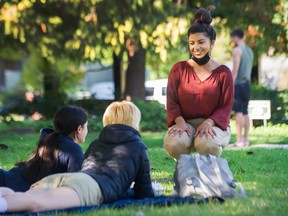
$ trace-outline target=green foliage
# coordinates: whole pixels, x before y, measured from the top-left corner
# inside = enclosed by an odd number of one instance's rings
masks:
[[[80,106],[85,109],[92,118],[96,117],[97,118],[102,118],[103,114],[108,106],[112,101],[106,100],[85,99],[84,99],[82,100],[76,100],[78,101],[71,100],[70,103],[71,104],[75,105]]]
[[[151,70],[152,74],[149,74],[149,79],[154,80],[152,79],[156,79],[167,78],[168,74],[169,74],[172,67],[176,62],[186,60],[188,59],[190,55],[187,46],[184,46],[180,45],[176,47],[171,47],[167,50],[168,54],[167,53],[166,61],[159,61],[159,59],[152,53],[147,53],[147,67]]]
[[[280,92],[279,93],[279,98],[280,96],[283,100],[283,106],[280,108],[282,109],[286,112],[284,114],[287,119],[288,117],[288,90],[284,90]]]
[[[90,131],[94,133],[96,132],[97,135],[102,129],[103,128],[102,117],[89,116],[88,122],[88,126],[89,130]]]
[[[281,45],[283,50],[284,49],[288,50],[288,42],[287,44],[288,38],[288,1],[286,0],[280,0],[278,5],[277,5],[275,9],[276,13],[275,13],[273,18],[272,23],[278,26],[280,26],[284,27],[276,30],[281,31],[281,33],[279,35],[279,39],[282,43],[279,44],[280,47]],[[286,48],[285,45],[285,43],[286,44]],[[286,43],[285,42],[286,40]]]
[[[21,77],[26,86],[27,89],[34,91],[43,91],[43,82],[44,76],[42,73],[41,67],[42,69],[43,67],[43,60],[40,55],[39,50],[35,49],[26,60],[25,59],[24,66],[22,72],[22,77]]]
[[[46,1],[23,0],[19,1],[3,1],[0,13],[0,29],[6,37],[1,38],[0,43],[15,46],[15,40],[18,47],[23,48],[22,44],[40,47],[42,57],[48,58],[52,62],[56,60],[63,54],[72,59],[99,60],[111,64],[113,52],[120,56],[125,48],[126,38],[134,38],[136,43],[140,43],[148,52],[151,57],[151,65],[156,65],[156,70],[161,67],[156,64],[157,60],[169,60],[170,50],[178,50],[177,46],[186,47],[187,42],[185,35],[188,27],[193,21],[193,12],[200,7],[206,7],[210,4],[214,4],[217,9],[211,13],[215,18],[213,24],[218,30],[222,29],[228,32],[233,28],[240,27],[248,32],[248,40],[256,50],[259,55],[263,52],[267,52],[270,47],[274,47],[277,52],[287,52],[287,2],[283,0],[271,0],[260,2],[256,0],[218,1],[176,1],[122,0],[102,1],[98,0],[76,1],[71,0],[61,1],[54,0]],[[148,15],[153,13],[153,19]]]
[[[72,61],[66,57],[58,56],[57,61],[49,61],[49,59],[42,57],[41,52],[38,48],[30,48],[30,54],[28,58],[24,61],[24,65],[22,73],[22,80],[26,89],[31,92],[36,92],[44,97],[43,103],[40,109],[42,114],[49,118],[53,116],[55,111],[60,107],[67,103],[68,99],[68,93],[75,90],[80,81],[84,76],[84,72],[79,65],[79,61]]]
[[[271,122],[275,124],[276,123],[288,123],[284,121],[284,118],[288,116],[288,90],[283,91],[281,92],[274,90],[270,90],[258,85],[252,85],[251,92],[251,99],[254,100],[270,100],[271,102]]]
[[[13,47],[7,46],[3,45],[5,46],[1,46],[0,53],[0,59],[4,59],[12,61],[20,61],[22,60],[24,56],[24,52],[23,51],[19,51],[19,49],[16,53],[16,51],[11,48]]]
[[[187,19],[181,15],[184,8],[181,3],[176,3],[172,0],[164,1],[153,1],[145,0],[141,1],[135,0],[124,0],[102,1],[98,0],[78,1],[69,0],[63,1],[58,1],[54,0],[48,1],[23,0],[16,2],[6,2],[1,9],[0,14],[0,29],[4,32],[5,38],[0,41],[0,45],[15,40],[24,46],[26,50],[31,47],[39,47],[39,56],[43,57],[50,65],[50,71],[54,69],[55,65],[63,55],[70,59],[76,60],[99,61],[112,64],[113,54],[115,54],[122,59],[127,47],[127,42],[131,41],[133,52],[140,47],[142,47],[152,53],[156,53],[157,58],[163,60],[167,59],[167,49],[171,46],[177,47],[180,36],[186,33],[188,25]],[[139,95],[144,95],[144,79],[138,82],[142,83]],[[140,70],[136,70],[144,73],[145,69],[145,64],[136,64],[141,66]],[[47,80],[45,78],[45,72],[41,71],[44,76],[44,87]],[[58,82],[57,77],[54,76],[53,82]],[[57,91],[48,93],[56,96]],[[153,14],[153,20],[146,14]],[[127,81],[127,88],[133,85]],[[50,101],[45,105],[49,106],[54,101]],[[50,99],[45,94],[45,100]],[[48,90],[44,88],[44,94]]]
[[[187,24],[186,18],[181,18],[181,12],[185,8],[180,3],[175,4],[172,0],[164,1],[156,1],[152,2],[147,0],[141,1],[136,0],[106,1],[93,0],[83,1],[76,1],[72,0],[62,1],[53,0],[47,1],[22,0],[18,2],[6,2],[3,6],[0,12],[0,28],[5,35],[10,36],[21,43],[40,47],[41,55],[51,61],[55,61],[59,55],[64,53],[71,58],[83,58],[89,60],[103,60],[112,59],[112,53],[120,54],[121,50],[125,49],[125,42],[128,37],[137,39],[145,49],[148,48],[159,55],[161,59],[165,59],[167,53],[166,48],[171,45],[175,46],[178,42],[180,35],[186,32]],[[153,19],[146,15],[153,14]],[[4,38],[3,43],[5,40],[10,42],[9,38]],[[35,23],[30,21],[35,19]]]
[[[152,80],[155,79],[167,78],[173,65],[179,61],[184,61],[190,58],[190,54],[186,38],[186,35],[181,37],[181,42],[175,47],[171,47],[167,49],[167,53],[168,52],[166,61],[161,61],[151,52],[147,53],[147,63],[146,61],[147,67],[152,71],[148,78]],[[230,43],[230,35],[228,31],[224,29],[218,27],[223,24],[218,19],[214,22],[214,26],[219,28],[216,29],[217,33],[217,37],[216,42],[212,50],[212,58],[216,61],[222,64],[226,63],[226,62],[232,58],[231,55],[232,47]]]
[[[244,29],[247,33],[247,40],[251,47],[252,46],[258,57],[263,53],[267,53],[272,46],[275,50],[274,54],[279,53],[287,53],[288,48],[287,46],[288,42],[287,19],[287,0],[268,0],[264,1],[250,0],[239,0],[229,1],[225,1],[217,1],[216,5],[217,9],[214,11],[214,15],[221,18],[224,22],[224,28],[227,28],[231,30],[235,28],[240,28]]]
[[[58,89],[53,89],[58,91],[56,93],[67,93],[67,92],[75,89],[79,83],[84,77],[84,70],[80,67],[78,62],[72,61],[65,57],[58,57],[57,61],[52,64],[52,70],[53,76],[57,85]],[[45,61],[41,56],[41,52],[36,48],[32,48],[31,54],[25,62],[23,70],[22,79],[25,84],[27,89],[31,91],[38,91],[42,92],[44,84],[44,76],[46,69]]]
[[[80,106],[86,110],[88,114],[89,118],[89,123],[88,121],[89,127],[89,131],[99,132],[103,128],[102,117],[106,109],[112,101],[104,100],[86,99],[82,99],[84,100],[70,101],[69,105],[70,104]]]
[[[140,126],[142,131],[162,131],[167,129],[166,122],[166,111],[164,105],[163,105],[156,101],[148,101],[134,100],[136,101],[132,101],[137,105],[140,110],[142,115],[141,124]]]
[[[43,110],[55,110],[59,104],[48,107],[52,104],[65,101],[64,90],[72,86],[70,78],[77,68],[68,59],[78,64],[81,60],[91,61],[98,60],[111,64],[113,53],[123,59],[123,53],[126,49],[127,38],[132,39],[136,47],[141,45],[149,53],[148,60],[151,66],[157,73],[156,77],[164,77],[176,61],[186,59],[187,48],[186,33],[189,26],[193,21],[193,13],[200,7],[206,7],[212,3],[218,8],[211,13],[215,17],[213,25],[218,29],[227,34],[232,28],[240,27],[247,31],[247,41],[254,47],[255,53],[259,56],[270,48],[275,48],[275,53],[280,52],[287,53],[287,4],[285,0],[270,0],[264,1],[250,0],[222,1],[218,0],[210,1],[177,1],[169,0],[165,1],[135,0],[113,0],[109,1],[93,0],[81,1],[67,0],[63,1],[53,0],[46,1],[24,0],[17,1],[1,1],[0,20],[0,31],[5,34],[0,39],[0,45],[10,46],[21,53],[25,51],[30,51],[31,47],[39,47],[39,51],[31,60],[32,64],[27,65],[24,79],[32,89],[40,89],[43,81],[45,86],[47,73],[55,73],[51,82],[57,85],[52,85],[53,90],[45,95],[46,104],[43,106]],[[44,68],[50,68],[48,72],[33,67],[38,64],[42,57],[48,62]],[[227,57],[220,51],[215,49],[215,59],[221,62]],[[226,47],[228,42],[223,40],[219,46]],[[172,62],[162,65],[159,60]],[[79,79],[78,75],[72,78]],[[278,119],[278,115],[272,118]],[[277,111],[273,110],[275,116]],[[274,103],[277,107],[278,102]]]
[[[119,1],[113,0],[115,1],[103,1],[98,3],[96,10],[99,21],[96,28],[100,28],[99,31],[102,36],[101,43],[106,47],[112,47],[113,51],[118,55],[125,49],[125,45],[127,38],[134,38],[137,47],[140,43],[143,48],[148,50],[151,54],[156,53],[156,54],[160,60],[165,60],[167,56],[167,48],[177,45],[181,36],[186,33],[186,29],[188,26],[187,19],[180,15],[183,10],[183,6],[175,4],[172,0],[162,1],[155,1],[153,2],[146,0],[140,2],[136,0],[131,1],[125,0]],[[153,14],[153,19],[149,16],[146,14]]]

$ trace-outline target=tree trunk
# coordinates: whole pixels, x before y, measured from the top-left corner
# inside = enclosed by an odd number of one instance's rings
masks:
[[[113,55],[113,77],[115,90],[114,92],[115,100],[121,100],[122,96],[121,89],[121,70],[122,56],[120,55],[116,55],[114,52]]]
[[[128,52],[128,67],[126,73],[125,97],[134,99],[135,98],[141,99],[145,100],[145,67],[146,55],[146,51],[141,45],[138,50],[136,50],[133,52],[129,52],[129,49]]]

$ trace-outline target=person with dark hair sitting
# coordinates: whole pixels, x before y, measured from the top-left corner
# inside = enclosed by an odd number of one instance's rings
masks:
[[[186,154],[195,151],[201,154],[211,154],[219,157],[223,149],[228,145],[231,134],[229,124],[232,106],[233,104],[234,86],[231,72],[228,67],[221,65],[211,58],[211,52],[216,40],[216,33],[214,29],[210,24],[213,21],[209,10],[202,8],[195,13],[195,23],[191,25],[188,31],[188,42],[191,55],[191,59],[176,63],[171,69],[168,80],[167,93],[167,124],[169,129],[164,139],[164,147],[167,153],[172,157],[177,160],[181,154]]]
[[[39,141],[33,155],[27,160],[16,163],[15,167],[8,171],[1,169],[0,172],[0,187],[7,187],[18,192],[23,192],[29,190],[30,186],[41,179],[51,174],[69,172],[75,172],[81,170],[84,157],[82,149],[78,144],[84,142],[87,134],[87,113],[81,108],[73,106],[65,106],[56,113],[53,120],[54,129],[42,129]]]

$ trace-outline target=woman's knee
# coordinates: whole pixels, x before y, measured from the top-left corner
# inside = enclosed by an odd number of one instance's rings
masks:
[[[182,139],[178,137],[169,136],[168,134],[167,134],[164,139],[164,148],[167,153],[173,158],[177,160],[179,158],[180,154],[188,154],[190,151],[190,146],[192,141],[189,139]]]
[[[221,155],[223,150],[222,145],[215,140],[214,141],[212,137],[210,138],[206,138],[205,136],[201,137],[200,136],[196,137],[194,142],[194,146],[197,152],[201,154],[209,154],[214,155],[218,157]]]

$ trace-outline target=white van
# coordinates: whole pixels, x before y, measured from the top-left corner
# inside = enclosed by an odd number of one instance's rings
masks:
[[[93,95],[95,99],[102,100],[114,100],[115,98],[114,94],[115,90],[114,83],[112,82],[99,82],[92,85],[92,86],[90,90],[91,94]]]
[[[166,79],[160,79],[158,80],[154,80],[146,81],[145,84],[145,99],[148,100],[155,100],[162,104],[166,106],[166,98],[167,84],[168,80]],[[95,83],[91,88],[90,90],[91,94],[95,99],[104,100],[114,100],[114,83],[112,82],[98,82],[100,83]]]
[[[145,83],[145,91],[146,95],[145,99],[148,100],[155,100],[162,104],[166,106],[166,99],[167,87],[168,79],[161,79],[157,80],[153,80],[147,81]]]

